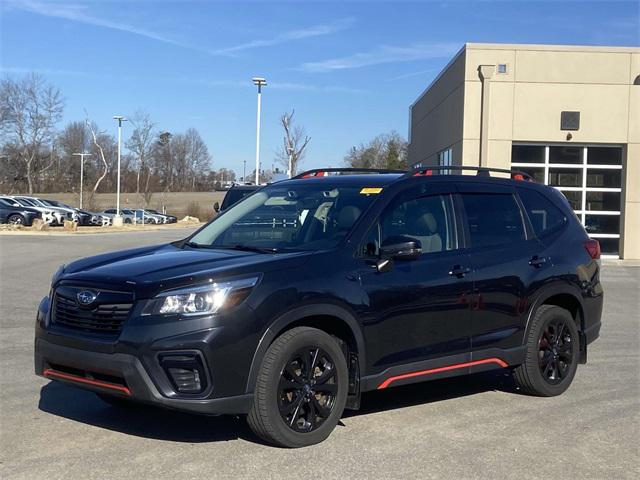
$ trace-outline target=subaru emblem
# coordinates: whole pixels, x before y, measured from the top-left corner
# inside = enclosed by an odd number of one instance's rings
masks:
[[[98,295],[91,291],[86,290],[78,293],[76,297],[80,305],[87,306],[89,305],[95,301]]]

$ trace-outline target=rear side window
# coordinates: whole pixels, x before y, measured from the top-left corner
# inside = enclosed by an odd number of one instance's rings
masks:
[[[521,212],[514,196],[510,194],[464,193],[462,198],[467,217],[471,243],[471,247],[484,247],[509,244],[526,239],[525,235]]]
[[[518,192],[532,225],[534,231],[537,236],[541,236],[548,232],[565,223],[566,217],[563,212],[541,193],[533,190],[522,188]]]

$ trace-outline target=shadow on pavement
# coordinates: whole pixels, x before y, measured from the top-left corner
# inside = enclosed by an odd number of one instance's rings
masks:
[[[208,416],[184,413],[146,405],[136,405],[126,408],[113,407],[102,401],[94,393],[55,382],[50,382],[41,389],[39,409],[45,412],[79,422],[131,435],[154,439],[192,443],[226,441],[238,439],[262,443],[251,431],[242,417],[228,416]],[[357,411],[345,410],[343,418],[351,417],[435,402],[496,390],[517,393],[508,372],[499,370],[461,377],[439,380],[376,391],[363,394],[361,408]]]

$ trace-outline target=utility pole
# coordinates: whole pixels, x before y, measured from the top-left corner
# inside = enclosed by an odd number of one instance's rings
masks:
[[[86,153],[82,152],[84,153],[73,153],[74,156],[79,156],[80,158],[80,195],[79,208],[82,209],[83,207],[83,171],[84,157],[87,156],[91,156],[91,154],[90,153]]]
[[[116,215],[114,219],[114,226],[120,226],[122,222],[120,211],[120,198],[121,164],[121,140],[122,122],[128,120],[122,116],[114,116],[113,118],[118,121],[118,138],[117,161],[117,186],[116,209]]]
[[[258,88],[257,101],[257,116],[256,139],[256,174],[255,181],[256,185],[260,184],[259,178],[260,172],[260,138],[261,116],[261,95],[262,87],[266,85],[267,83],[265,78],[255,77],[251,79]]]

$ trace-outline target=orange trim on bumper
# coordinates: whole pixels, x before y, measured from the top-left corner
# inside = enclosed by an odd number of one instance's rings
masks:
[[[126,395],[131,396],[130,390],[124,386],[102,381],[90,379],[57,371],[52,369],[45,369],[43,374],[46,378],[57,379],[61,379],[78,383],[80,383],[118,391]]]
[[[508,364],[499,358],[490,358],[486,359],[474,361],[442,367],[399,375],[390,377],[381,383],[376,389],[385,389],[393,382],[399,380],[432,374],[473,366],[493,363],[498,365],[503,368],[508,367]]]

